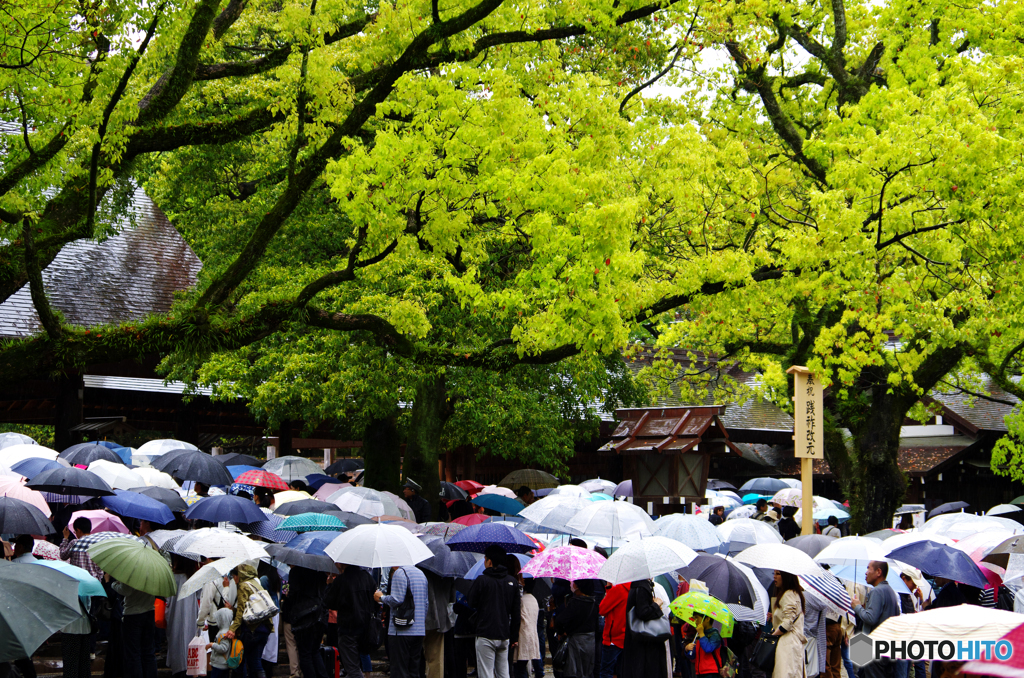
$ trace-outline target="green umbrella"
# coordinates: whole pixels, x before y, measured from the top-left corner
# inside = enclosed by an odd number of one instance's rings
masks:
[[[706,593],[698,591],[691,591],[678,597],[672,601],[670,608],[673,614],[680,619],[693,625],[693,614],[698,613],[713,619],[721,624],[721,636],[725,638],[731,637],[733,633],[734,615],[722,602]]]
[[[65,574],[30,564],[14,563],[0,560],[0,663],[30,656],[53,634],[83,616],[78,596],[79,581]]]
[[[137,590],[156,596],[164,596],[168,597],[176,595],[177,589],[172,571],[164,558],[157,551],[138,541],[127,538],[114,538],[92,545],[88,550],[88,554],[96,566],[116,580]]]
[[[336,516],[328,514],[310,513],[304,513],[290,516],[273,529],[280,531],[308,532],[313,531],[339,531],[345,529],[345,523]]]
[[[1012,504],[1019,505],[1024,504],[1024,495],[1023,495],[1014,499],[1010,502],[1008,502]]]
[[[497,485],[515,490],[522,486],[526,486],[533,490],[558,487],[561,484],[558,478],[549,473],[534,469],[519,469],[505,476]]]

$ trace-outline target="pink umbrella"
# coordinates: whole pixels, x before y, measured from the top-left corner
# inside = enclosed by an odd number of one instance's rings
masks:
[[[313,497],[326,502],[330,496],[345,487],[351,487],[351,483],[325,483],[314,493]]]
[[[1013,650],[1024,646],[1024,625],[1020,625],[996,642],[1007,641],[1012,655],[1006,659],[1000,659],[993,657],[991,652],[986,654],[987,658],[968,662],[961,667],[961,673],[995,676],[1003,678],[1024,678],[1024,652]],[[991,648],[1003,650],[997,646]],[[1000,652],[1004,657],[1006,652]]]
[[[999,566],[986,562],[979,562],[978,564],[982,572],[991,586],[998,591],[998,587],[1002,584],[1003,579],[1005,575],[1005,570]]]
[[[0,496],[5,496],[24,501],[38,508],[44,515],[48,517],[52,515],[52,511],[40,492],[33,490],[22,485],[15,479],[6,477],[0,477]]]
[[[120,518],[102,510],[83,510],[74,512],[70,517],[69,524],[73,525],[75,520],[80,517],[84,517],[90,520],[92,527],[91,532],[119,532],[125,534],[130,534],[130,530],[123,523]]]
[[[523,567],[521,572],[536,577],[554,577],[572,581],[584,579],[597,579],[599,571],[607,559],[592,550],[574,546],[568,545],[544,550]]]
[[[473,513],[452,520],[451,522],[467,526],[472,526],[488,521],[488,515]]]
[[[40,540],[35,540],[32,555],[43,559],[56,561],[61,560],[60,555],[59,547],[46,541]]]

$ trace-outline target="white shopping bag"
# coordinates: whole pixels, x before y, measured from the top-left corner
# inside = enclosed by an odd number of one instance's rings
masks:
[[[207,657],[206,646],[209,642],[208,632],[204,630],[191,641],[187,647],[187,651],[186,672],[188,676],[207,676]]]

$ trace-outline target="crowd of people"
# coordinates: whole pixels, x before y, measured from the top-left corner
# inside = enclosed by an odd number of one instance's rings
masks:
[[[175,678],[201,673],[216,678],[264,678],[273,674],[297,678],[361,678],[377,659],[395,678],[539,678],[549,674],[557,678],[697,678],[720,677],[825,678],[926,678],[923,662],[875,662],[858,671],[849,661],[848,642],[857,629],[870,632],[892,616],[963,603],[1002,605],[997,591],[984,600],[953,581],[936,578],[937,596],[917,576],[902,575],[909,593],[898,594],[889,586],[887,561],[870,561],[862,584],[846,581],[852,605],[844,611],[807,593],[798,576],[781,568],[765,584],[769,602],[763,630],[750,621],[737,621],[728,638],[723,636],[720,620],[698,612],[684,621],[669,605],[688,592],[707,591],[702,581],[675,574],[616,583],[598,578],[571,579],[535,577],[522,571],[530,557],[508,552],[502,543],[484,544],[478,551],[482,564],[476,576],[443,576],[421,563],[366,568],[334,559],[328,568],[296,559],[289,563],[275,557],[249,558],[197,588],[188,586],[200,570],[218,562],[205,554],[176,550],[168,536],[213,527],[267,546],[274,540],[264,532],[245,532],[245,526],[186,519],[181,513],[161,531],[151,521],[122,516],[133,533],[166,558],[179,594],[165,597],[137,589],[103,571],[81,545],[93,539],[93,520],[81,516],[68,525],[59,525],[72,506],[49,516],[62,533],[47,549],[39,535],[16,535],[9,559],[22,566],[53,556],[84,570],[101,582],[106,595],[89,598],[83,616],[59,632],[64,678],[91,676],[93,659],[101,655],[106,678],[155,678],[161,660]],[[466,499],[429,502],[416,482],[408,478],[402,488],[409,515],[403,522],[412,533],[429,526],[460,527],[501,517]],[[800,534],[792,510],[760,498],[751,517],[789,540]],[[245,497],[270,517],[282,495],[260,486],[222,489]],[[614,550],[567,535],[563,546],[595,552],[603,561]],[[766,667],[756,656],[763,636],[776,639],[774,662]],[[516,488],[513,500],[525,509],[539,501],[531,487]],[[715,506],[704,518],[716,530],[726,522],[725,507]],[[33,662],[27,655],[11,663],[25,678],[35,678]],[[202,500],[221,491],[198,482],[186,496]],[[840,529],[834,515],[817,528],[823,537],[839,537]],[[188,665],[189,650],[199,639],[204,657],[201,669]],[[288,492],[312,491],[303,480],[295,480]],[[361,479],[355,474],[332,479],[349,485]],[[452,523],[431,522],[440,513]],[[649,631],[663,622],[667,632]]]

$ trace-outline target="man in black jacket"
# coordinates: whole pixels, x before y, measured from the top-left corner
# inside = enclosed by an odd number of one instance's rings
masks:
[[[337,611],[337,644],[339,660],[347,678],[363,678],[359,649],[359,640],[366,632],[375,603],[373,599],[373,591],[377,588],[374,579],[368,572],[357,566],[337,563],[338,574],[330,584],[326,596],[326,603],[329,608]]]
[[[403,493],[406,501],[414,512],[414,516],[417,523],[425,523],[430,521],[431,517],[431,508],[429,502],[418,493],[423,489],[413,480],[408,477],[403,485]]]
[[[521,596],[517,580],[509,575],[504,563],[507,554],[501,546],[493,545],[484,550],[485,571],[474,582],[467,596],[467,604],[476,614],[476,641],[477,669],[479,678],[509,678],[509,666],[508,655],[510,647],[514,647],[518,642],[510,643],[510,639],[518,640],[521,620]]]

